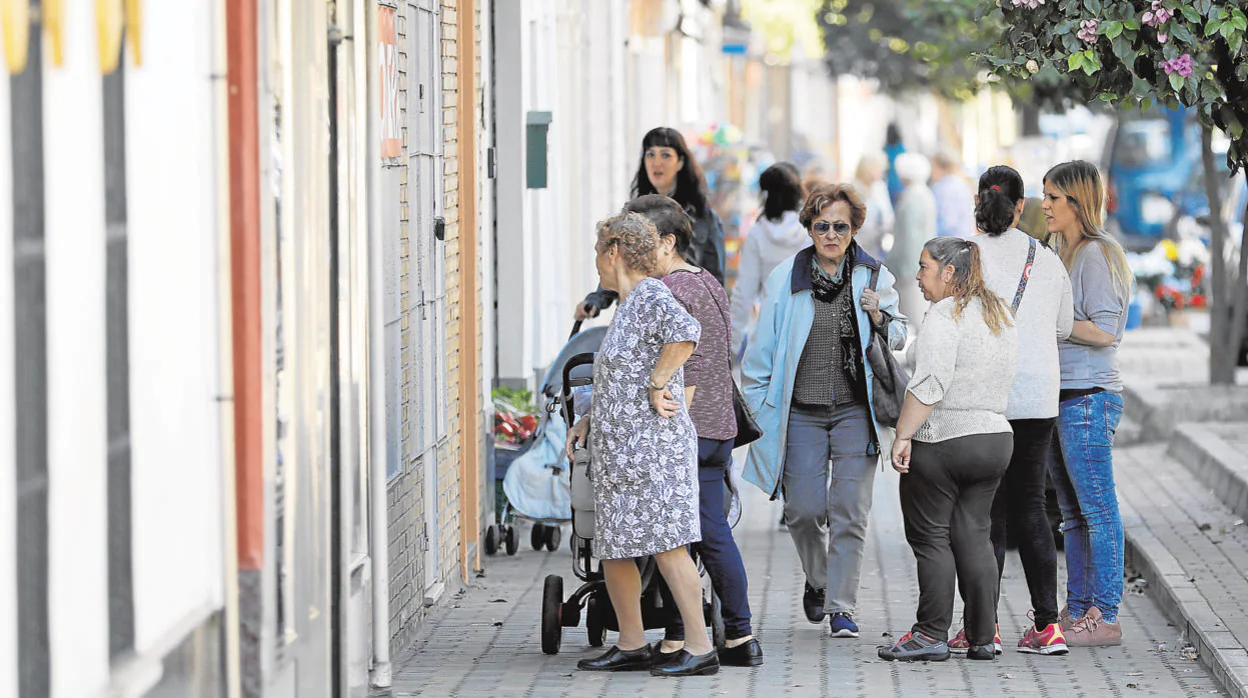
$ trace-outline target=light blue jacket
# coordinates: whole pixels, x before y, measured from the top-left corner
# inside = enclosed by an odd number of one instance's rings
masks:
[[[774,498],[778,492],[784,465],[790,409],[797,368],[814,320],[811,264],[815,249],[810,246],[778,265],[768,277],[760,317],[751,336],[743,362],[742,390],[747,404],[764,435],[752,444],[742,476]],[[879,308],[885,315],[889,346],[895,350],[903,349],[907,338],[906,319],[900,312],[892,273],[855,244],[850,247],[853,256],[852,287],[856,315],[864,357],[871,338],[869,317],[859,304],[873,269],[878,268],[877,292],[881,295]],[[868,447],[868,454],[879,454],[879,434],[885,429],[876,421],[873,405],[871,409],[876,436]],[[864,360],[868,404],[873,403],[872,367]]]

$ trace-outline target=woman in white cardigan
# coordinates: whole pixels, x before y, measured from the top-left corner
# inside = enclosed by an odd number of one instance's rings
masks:
[[[1057,416],[1060,373],[1057,344],[1070,335],[1073,322],[1072,288],[1066,271],[1058,256],[1016,227],[1025,203],[1023,180],[1014,169],[1003,166],[990,167],[979,180],[975,214],[979,234],[973,238],[980,248],[986,286],[1012,306],[1019,345],[1019,361],[1005,414],[1015,434],[1012,458],[996,494],[992,510],[992,540],[1000,573],[1004,568],[1007,525],[1015,531],[1022,563],[1029,589],[1035,617],[1018,643],[1019,652],[1047,655],[1066,654],[1066,642],[1058,620],[1056,550],[1045,503],[1047,465]],[[969,644],[961,632],[950,644],[951,651],[965,650]]]

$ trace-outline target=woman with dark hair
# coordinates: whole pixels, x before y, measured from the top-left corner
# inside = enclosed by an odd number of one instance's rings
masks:
[[[998,575],[990,539],[992,499],[1010,460],[1013,444],[1010,424],[1004,415],[1017,362],[1018,338],[1011,319],[1010,307],[984,284],[978,245],[962,238],[946,237],[929,240],[923,247],[917,279],[925,298],[933,304],[911,349],[916,370],[909,383],[892,450],[893,468],[901,473],[900,494],[906,537],[916,558],[920,594],[915,625],[895,643],[878,649],[881,659],[943,661],[950,655],[947,639],[953,616],[955,576],[964,593],[969,659],[994,660],[994,631]]]
[[[759,184],[763,199],[763,212],[751,228],[740,250],[737,275],[732,292],[732,347],[734,355],[738,352],[753,323],[756,304],[761,301],[765,282],[772,269],[784,260],[809,245],[809,237],[800,222],[798,212],[804,201],[803,188],[795,166],[783,162],[772,165],[760,175]]]
[[[1044,210],[1050,237],[1071,278],[1074,320],[1069,337],[1058,344],[1061,373],[1056,444],[1050,466],[1062,513],[1065,554],[1068,568],[1067,609],[1059,618],[1070,646],[1104,646],[1121,644],[1118,610],[1123,590],[1124,531],[1116,496],[1112,458],[1113,438],[1123,413],[1122,383],[1116,355],[1124,332],[1133,276],[1121,245],[1101,227],[1106,195],[1097,167],[1083,160],[1057,165],[1044,175]]]
[[[1047,467],[1058,410],[1059,382],[1058,342],[1070,334],[1073,318],[1070,281],[1059,257],[1016,227],[1025,203],[1023,180],[1013,168],[998,166],[990,168],[980,177],[974,212],[979,234],[971,239],[979,246],[984,279],[988,289],[1011,304],[1021,354],[1005,413],[1015,436],[1011,459],[993,501],[991,534],[999,575],[1004,569],[1007,526],[1015,532],[1034,611],[1034,619],[1017,645],[1020,652],[1048,655],[1067,654],[1066,640],[1058,622],[1056,550],[1047,515],[1045,497]],[[963,630],[948,644],[952,652],[965,651],[970,647]],[[995,643],[1000,653],[999,631]]]
[[[694,242],[687,261],[707,270],[721,285],[724,279],[725,239],[721,220],[709,203],[706,179],[679,131],[666,127],[657,127],[648,132],[643,139],[641,158],[632,186],[632,197],[658,193],[672,198],[683,207],[693,220]],[[576,320],[595,317],[617,299],[615,294],[600,288],[588,295],[576,309]]]
[[[798,218],[813,243],[776,267],[768,277],[760,315],[742,363],[744,397],[764,434],[752,444],[742,477],[774,498],[783,490],[785,518],[807,580],[802,602],[808,621],[818,624],[828,617],[831,636],[852,638],[860,636],[854,618],[875,472],[884,426],[877,421],[873,404],[873,369],[864,356],[875,332],[897,351],[906,345],[906,318],[898,312],[893,274],[859,247],[854,238],[867,212],[855,189],[846,185],[826,185],[812,189]]]

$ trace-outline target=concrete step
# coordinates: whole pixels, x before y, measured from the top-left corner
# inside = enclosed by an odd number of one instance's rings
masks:
[[[1248,422],[1223,422],[1219,423],[1190,423],[1178,425],[1173,433],[1167,453],[1171,457],[1185,465],[1198,481],[1215,493],[1220,502],[1242,519],[1248,517]]]
[[[1114,435],[1114,444],[1117,448],[1145,443],[1142,429],[1138,423],[1128,415],[1124,414]]]
[[[1217,494],[1193,477],[1191,471],[1167,454],[1165,445],[1152,444],[1115,450],[1115,477],[1126,537],[1128,574],[1138,578],[1128,591],[1142,589],[1156,600],[1181,633],[1179,641],[1194,647],[1198,657],[1231,696],[1248,697],[1248,564],[1248,526],[1220,500]]]
[[[1125,416],[1139,425],[1141,442],[1168,441],[1178,424],[1196,422],[1224,422],[1244,419],[1248,412],[1248,385],[1212,386],[1207,383],[1167,383],[1149,382],[1145,379],[1135,377],[1125,380],[1124,398]]]

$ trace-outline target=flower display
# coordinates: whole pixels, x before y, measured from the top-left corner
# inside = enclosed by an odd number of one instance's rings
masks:
[[[1077,33],[1077,37],[1083,41],[1090,44],[1095,44],[1097,40],[1097,31],[1099,24],[1098,19],[1089,19],[1081,21],[1080,29]]]
[[[1146,24],[1153,27],[1158,27],[1168,21],[1174,15],[1174,11],[1163,7],[1162,6],[1161,0],[1154,0],[1151,4],[1151,9],[1143,14],[1141,19]]]
[[[1184,54],[1174,59],[1166,61],[1161,64],[1166,74],[1177,73],[1185,78],[1191,75],[1193,71],[1193,63],[1190,54]]]

